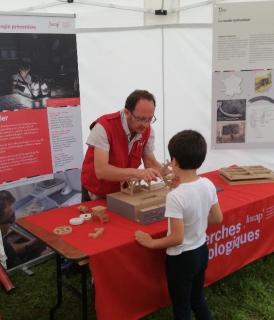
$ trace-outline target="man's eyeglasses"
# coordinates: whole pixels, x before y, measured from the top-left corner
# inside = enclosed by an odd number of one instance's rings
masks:
[[[152,124],[155,123],[156,119],[157,120],[155,116],[154,116],[150,118],[135,116],[131,110],[130,112],[131,114],[136,121],[142,123],[140,122],[144,123],[148,123]]]

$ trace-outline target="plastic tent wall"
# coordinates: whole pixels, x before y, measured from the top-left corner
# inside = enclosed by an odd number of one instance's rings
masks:
[[[56,1],[42,1],[32,0],[11,0],[6,4],[0,4],[0,10],[5,11],[23,9],[23,11],[50,13],[76,13],[76,20],[82,115],[82,125],[84,142],[89,133],[89,125],[95,118],[103,113],[111,112],[123,107],[127,95],[136,88],[146,89],[154,93],[157,101],[156,115],[158,119],[154,126],[156,133],[156,155],[161,162],[168,158],[166,146],[171,136],[182,129],[195,129],[199,131],[206,137],[209,147],[207,158],[200,171],[203,172],[234,164],[244,165],[255,164],[261,164],[274,169],[274,149],[251,149],[211,150],[211,102],[212,50],[212,5],[208,1],[200,2],[194,0],[176,1],[183,10],[180,10],[178,24],[153,26],[148,27],[144,26],[144,0],[81,1],[72,3]],[[117,5],[120,9],[107,7],[109,3]]]

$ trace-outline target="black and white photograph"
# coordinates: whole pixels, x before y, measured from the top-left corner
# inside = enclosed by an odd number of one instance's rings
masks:
[[[241,120],[241,121],[246,119],[246,99],[237,99],[235,100],[218,100],[217,103],[217,121],[230,121]]]
[[[216,139],[216,143],[244,143],[245,141],[245,121],[235,122],[230,121],[232,122],[218,122],[217,125]]]
[[[0,37],[0,111],[12,110],[24,108],[43,108],[47,106],[47,99],[79,97],[79,82],[76,43],[76,36],[72,34],[16,34],[2,33]]]
[[[81,199],[80,188],[80,169],[74,169],[55,174],[52,179],[42,181],[35,183],[4,190],[0,190],[0,228],[2,236],[3,245],[7,258],[6,264],[8,269],[12,269],[29,262],[33,260],[51,253],[50,249],[35,237],[16,224],[17,219],[56,208],[69,206],[75,204],[80,203]]]

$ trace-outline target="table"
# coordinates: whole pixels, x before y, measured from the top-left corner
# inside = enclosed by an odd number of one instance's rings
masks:
[[[81,275],[81,292],[79,292],[73,288],[73,292],[79,293],[81,297],[82,309],[82,319],[87,320],[88,315],[87,304],[87,270],[86,266],[88,262],[87,261],[87,255],[83,252],[75,248],[61,239],[62,238],[51,232],[49,232],[40,227],[33,224],[27,219],[25,217],[19,218],[16,222],[19,226],[26,230],[36,237],[43,241],[46,245],[50,247],[55,251],[56,255],[56,277],[57,297],[57,301],[55,305],[51,308],[50,313],[50,318],[51,320],[55,319],[55,314],[58,308],[62,305],[63,297],[63,288],[65,285],[63,281],[62,264],[62,257],[66,258],[73,261],[78,264]]]
[[[85,262],[85,258],[91,257],[89,264],[91,267],[96,289],[96,305],[100,305],[96,309],[101,310],[106,308],[102,305],[105,298],[97,300],[97,290],[100,286],[98,282],[100,278],[100,271],[98,278],[95,276],[102,266],[100,266],[100,256],[110,251],[119,252],[119,248],[123,248],[123,250],[132,245],[142,252],[142,248],[134,241],[134,232],[140,225],[127,219],[115,213],[108,211],[110,222],[104,225],[105,231],[104,235],[98,239],[89,238],[87,234],[99,225],[91,221],[87,221],[83,224],[78,226],[72,226],[73,230],[72,234],[59,236],[54,234],[53,230],[56,226],[67,225],[70,218],[79,215],[78,204],[70,207],[54,209],[30,216],[20,218],[15,222],[20,226],[44,242],[56,252],[57,288],[57,304],[51,309],[50,318],[54,319],[56,310],[62,305],[62,289],[63,287],[61,265],[61,256],[74,261],[78,263],[81,271],[82,297],[82,320],[87,319],[87,295]],[[157,236],[164,235],[166,223],[162,221],[148,226],[144,226],[144,230]],[[84,203],[90,207],[101,205],[105,205],[105,201],[100,200]],[[155,252],[162,260],[160,264],[163,264],[164,253]],[[99,267],[95,264],[98,256]],[[151,253],[148,250],[147,254],[152,257]],[[163,277],[163,284],[165,282]]]
[[[110,222],[104,225],[105,231],[102,237],[95,240],[86,235],[96,226],[91,222],[86,222],[82,225],[73,227],[73,233],[58,237],[51,232],[57,226],[67,224],[70,218],[77,215],[77,210],[76,206],[66,208],[61,208],[19,219],[17,223],[46,243],[58,253],[69,259],[80,260],[89,256],[89,265],[92,272],[96,292],[95,303],[97,318],[101,320],[133,320],[138,319],[170,303],[167,290],[164,271],[164,264],[165,254],[164,250],[152,250],[139,246],[134,239],[134,232],[138,229],[148,232],[155,238],[165,234],[167,227],[167,221],[162,221],[146,226],[140,225],[112,212],[108,212],[110,217]],[[216,171],[205,174],[217,187],[224,189],[218,193],[219,201],[224,214],[224,222],[220,225],[213,225],[208,227],[209,264],[206,275],[206,286],[224,277],[251,262],[274,251],[274,183],[260,184],[236,185],[231,186],[224,182]],[[86,206],[102,205],[106,203],[102,201],[86,202]]]

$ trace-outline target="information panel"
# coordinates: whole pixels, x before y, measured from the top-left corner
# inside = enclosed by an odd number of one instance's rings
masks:
[[[213,40],[213,69],[212,116],[212,147],[217,148],[262,148],[274,146],[274,92],[273,81],[274,59],[274,21],[273,17],[274,7],[274,1],[265,2],[223,3],[214,5]]]
[[[57,16],[26,14],[2,14],[0,25],[0,181],[0,228],[2,235],[1,252],[5,252],[7,259],[1,258],[0,262],[10,269],[51,252],[44,244],[18,227],[14,223],[18,217],[29,215],[57,207],[61,207],[81,202],[80,171],[83,156],[77,52],[74,15]]]

